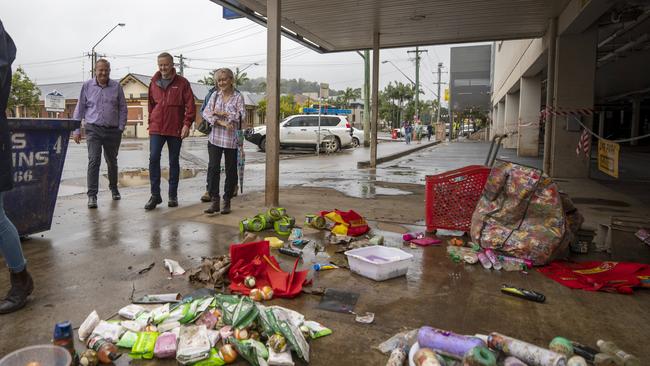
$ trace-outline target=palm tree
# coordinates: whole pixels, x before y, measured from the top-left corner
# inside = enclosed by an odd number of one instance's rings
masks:
[[[343,107],[348,107],[351,100],[353,100],[357,99],[361,97],[361,88],[353,89],[349,87],[345,89],[345,90],[339,97],[343,104]]]
[[[240,71],[239,67],[236,67],[234,78],[235,78],[235,87],[239,87],[240,86],[244,83],[249,80],[249,79],[246,72],[240,72]]]

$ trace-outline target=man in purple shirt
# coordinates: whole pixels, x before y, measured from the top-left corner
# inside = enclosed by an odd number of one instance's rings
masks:
[[[73,118],[84,121],[89,158],[87,175],[88,197],[88,208],[97,208],[97,200],[99,173],[103,148],[108,170],[109,185],[113,200],[120,200],[121,196],[117,187],[117,157],[122,136],[127,121],[127,107],[123,90],[119,82],[110,79],[110,63],[104,59],[99,59],[95,66],[95,78],[87,81],[83,84]],[[76,130],[73,134],[73,138],[76,143],[81,141],[80,131]]]

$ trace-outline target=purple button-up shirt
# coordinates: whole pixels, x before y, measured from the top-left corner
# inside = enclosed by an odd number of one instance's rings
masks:
[[[98,84],[95,78],[85,82],[82,87],[79,99],[74,112],[73,119],[84,120],[85,124],[93,124],[99,126],[113,128],[119,128],[122,132],[126,126],[127,116],[127,109],[126,102],[123,90],[119,82],[109,79],[107,85],[103,87]],[[73,133],[79,134],[79,129]]]

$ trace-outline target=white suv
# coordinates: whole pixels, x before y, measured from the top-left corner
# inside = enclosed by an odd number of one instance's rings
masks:
[[[318,131],[319,119],[319,115],[294,115],[286,118],[280,122],[279,135],[281,148],[286,147],[301,147],[316,148]],[[331,115],[320,115],[321,146],[324,152],[330,153],[335,152],[342,148],[352,147],[353,143],[350,124],[345,116]],[[263,151],[265,150],[266,138],[266,126],[260,126],[247,131],[245,138],[249,141],[256,145]]]

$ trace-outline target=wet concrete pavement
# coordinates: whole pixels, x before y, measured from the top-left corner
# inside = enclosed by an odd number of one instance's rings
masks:
[[[401,330],[427,325],[469,334],[497,331],[541,345],[560,335],[593,345],[598,338],[612,339],[623,348],[647,360],[650,353],[641,341],[649,337],[647,305],[650,295],[646,290],[631,296],[570,290],[532,271],[527,273],[485,271],[479,266],[456,265],[447,257],[444,246],[412,249],[401,245],[400,234],[410,229],[423,229],[424,176],[475,163],[482,164],[489,145],[483,143],[441,144],[376,168],[356,170],[356,161],[367,158],[367,149],[348,150],[336,155],[316,157],[310,154],[281,161],[281,205],[299,220],[306,214],[322,209],[354,209],[365,215],[374,231],[386,236],[387,245],[400,247],[416,256],[406,276],[383,282],[375,282],[341,269],[314,274],[314,285],[361,293],[355,312],[375,312],[375,323],[368,325],[355,323],[352,315],[327,312],[315,308],[321,297],[304,294],[293,300],[274,300],[270,302],[291,308],[333,329],[333,335],[311,342],[312,365],[384,365],[387,358],[371,348]],[[161,263],[164,258],[177,259],[185,269],[198,265],[200,257],[225,254],[230,244],[242,241],[237,229],[237,220],[263,210],[264,163],[250,163],[245,180],[245,193],[233,201],[233,215],[208,217],[201,212],[208,205],[197,203],[205,182],[205,174],[181,181],[179,195],[181,206],[170,210],[165,204],[146,214],[142,208],[148,197],[148,184],[122,188],[123,201],[112,202],[108,194],[100,195],[99,210],[86,210],[84,194],[62,196],[57,203],[52,230],[35,236],[22,244],[36,283],[34,295],[24,310],[0,317],[0,355],[24,346],[49,342],[55,322],[68,319],[78,326],[94,308],[105,320],[129,302],[131,294],[174,292],[188,293],[195,290],[184,277],[170,278]],[[502,295],[498,290],[502,283],[533,289],[546,295],[547,303],[539,304]],[[606,192],[596,182],[564,181],[559,184],[571,193],[585,197]],[[610,194],[610,198],[630,202],[629,212],[642,213],[644,209],[620,191]],[[591,204],[579,204],[591,221],[604,207]],[[403,144],[386,142],[379,145],[380,154],[405,148]],[[274,252],[284,269],[289,269],[292,259]],[[324,234],[307,229],[307,236],[320,242]],[[133,364],[166,365],[175,362],[139,361]],[[155,262],[153,270],[139,276],[138,271]],[[0,275],[0,289],[8,286],[7,275]],[[512,151],[505,150],[499,155],[512,158]],[[122,357],[117,364],[128,365],[128,357]]]

